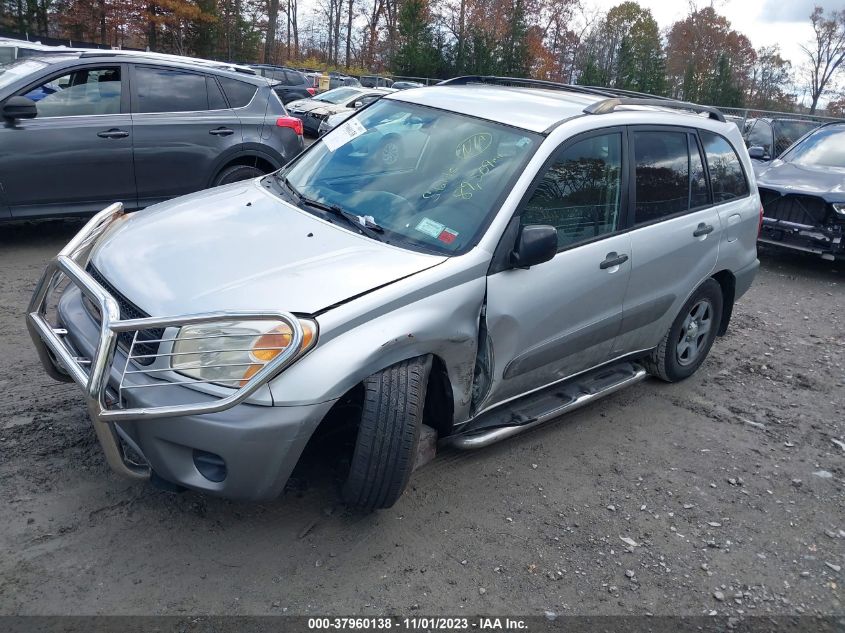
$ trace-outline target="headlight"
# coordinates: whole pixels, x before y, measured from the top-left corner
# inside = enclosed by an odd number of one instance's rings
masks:
[[[832,205],[835,212],[839,215],[845,217],[845,202],[841,203],[835,203]]]
[[[277,321],[240,321],[236,322],[221,322],[184,326],[180,330],[174,343],[171,359],[171,368],[184,375],[197,380],[219,384],[223,386],[235,388],[242,386],[268,363],[288,348],[293,337],[291,329],[287,324]],[[297,319],[303,330],[303,339],[295,358],[303,354],[315,344],[317,336],[317,324],[309,319]]]

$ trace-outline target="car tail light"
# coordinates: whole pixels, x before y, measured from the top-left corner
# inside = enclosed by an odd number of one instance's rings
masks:
[[[306,87],[307,92],[312,96],[314,96],[316,93],[316,89],[312,87],[308,87],[307,89]]]
[[[758,238],[760,237],[762,230],[763,221],[764,213],[764,208],[762,204],[761,204],[759,213],[758,230]]]
[[[301,120],[294,117],[287,117],[281,117],[276,120],[276,126],[279,127],[292,129],[298,135],[302,136],[304,131],[303,124]]]

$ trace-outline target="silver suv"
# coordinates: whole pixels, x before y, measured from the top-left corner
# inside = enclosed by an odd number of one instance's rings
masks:
[[[393,505],[409,481],[422,427],[453,447],[476,448],[533,427],[649,375],[671,382],[693,375],[728,324],[734,303],[750,286],[758,267],[755,245],[760,225],[760,201],[739,130],[714,110],[692,104],[619,96],[597,89],[526,82],[517,88],[481,77],[456,79],[435,87],[393,93],[356,113],[277,173],[176,199],[128,216],[116,204],[97,214],[48,267],[29,306],[27,322],[45,368],[55,379],[80,383],[106,457],[115,471],[236,498],[259,499],[277,497],[317,427],[350,424],[356,434],[341,494],[348,503],[368,509]]]

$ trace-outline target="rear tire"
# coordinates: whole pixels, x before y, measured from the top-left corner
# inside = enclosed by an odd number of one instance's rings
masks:
[[[265,174],[263,170],[257,167],[249,165],[231,165],[221,171],[215,179],[213,186],[218,186],[259,177]]]
[[[698,287],[682,308],[666,334],[658,346],[644,361],[644,365],[650,374],[667,382],[676,382],[689,377],[701,366],[709,352],[720,326],[723,304],[721,285],[711,277]]]
[[[342,489],[343,500],[349,505],[365,510],[391,507],[402,494],[413,471],[426,397],[427,383],[432,361],[430,355],[403,361],[369,377],[364,382],[364,397],[362,413],[349,473]]]

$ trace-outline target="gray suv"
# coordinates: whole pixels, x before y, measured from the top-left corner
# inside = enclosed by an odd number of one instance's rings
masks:
[[[86,51],[46,57],[30,57],[0,68],[0,193],[0,220],[93,213],[112,201],[121,201],[127,210],[142,208],[176,196],[275,171],[303,149],[302,122],[291,118],[266,79],[232,66],[152,54]]]
[[[425,89],[390,93],[336,127],[280,171],[265,177],[195,194],[126,216],[118,203],[101,211],[48,266],[28,308],[27,323],[46,371],[56,379],[80,383],[107,460],[116,471],[234,498],[263,499],[279,495],[310,438],[348,428],[353,438],[341,496],[352,505],[370,509],[396,503],[412,474],[421,431],[459,449],[479,448],[541,424],[650,375],[670,383],[689,377],[701,366],[717,336],[726,332],[735,301],[749,288],[759,265],[756,256],[761,206],[749,158],[738,129],[714,109],[686,103],[614,95],[607,90],[531,82],[503,89],[492,77],[469,77]],[[383,140],[389,137],[396,146],[395,160],[382,161]]]

